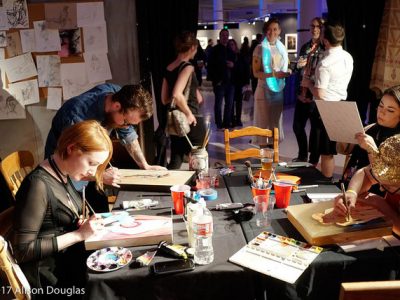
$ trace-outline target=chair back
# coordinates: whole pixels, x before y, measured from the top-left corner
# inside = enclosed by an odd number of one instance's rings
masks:
[[[30,286],[25,276],[20,268],[16,263],[10,252],[9,248],[7,243],[1,235],[0,238],[0,267],[6,275],[10,286],[17,300],[26,300],[31,299],[30,290]]]
[[[3,159],[0,164],[0,169],[14,198],[25,176],[33,169],[34,165],[34,159],[32,153],[29,151],[17,151],[12,153]]]
[[[388,281],[379,281],[357,282],[350,282],[342,283],[340,293],[339,300],[391,300],[400,299],[400,280],[392,280]]]
[[[249,148],[242,150],[231,151],[231,147],[230,140],[236,138],[246,136],[260,136],[264,137],[273,138],[273,145],[274,155],[273,162],[278,163],[279,161],[279,131],[277,127],[272,130],[259,128],[259,127],[250,126],[244,128],[231,131],[225,129],[224,135],[226,162],[227,165],[231,165],[231,161],[235,160],[248,158],[253,157],[260,158],[260,152],[258,148]]]

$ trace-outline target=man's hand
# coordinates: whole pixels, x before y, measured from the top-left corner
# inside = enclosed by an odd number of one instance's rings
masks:
[[[148,170],[167,170],[167,168],[157,165],[147,165],[143,167],[145,168],[143,169]]]
[[[121,187],[117,184],[119,183],[121,178],[121,174],[118,168],[111,167],[111,168],[106,169],[104,173],[103,174],[103,182],[104,184],[113,186],[118,188]]]

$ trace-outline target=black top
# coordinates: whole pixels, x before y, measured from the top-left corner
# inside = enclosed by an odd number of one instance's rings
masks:
[[[180,72],[185,68],[189,66],[192,66],[192,64],[188,62],[181,62],[178,67],[170,71],[171,70],[166,69],[165,72],[164,76],[168,84],[169,90],[169,96],[171,96],[174,87]],[[196,116],[199,112],[199,105],[197,99],[196,92],[198,85],[198,83],[196,77],[194,73],[192,73],[191,84],[189,91],[189,95],[187,101],[188,106],[191,111]]]
[[[28,279],[32,287],[40,287],[48,285],[55,285],[58,280],[58,275],[55,271],[56,266],[60,266],[59,262],[66,259],[62,255],[68,251],[65,250],[58,252],[58,247],[56,237],[65,233],[73,231],[77,229],[78,216],[70,209],[68,202],[67,190],[78,215],[82,214],[82,200],[69,179],[65,186],[43,168],[39,166],[23,180],[16,196],[16,204],[14,224],[14,230],[12,238],[12,242],[14,250],[14,255]],[[62,264],[67,263],[64,260]],[[68,270],[62,270],[67,273]]]
[[[224,84],[231,83],[231,69],[227,67],[226,61],[230,61],[235,62],[235,54],[230,48],[225,46],[220,43],[212,48],[208,62],[208,80],[212,81],[213,85]]]

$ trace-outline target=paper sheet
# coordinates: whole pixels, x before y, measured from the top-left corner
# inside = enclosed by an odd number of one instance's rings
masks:
[[[37,71],[30,52],[22,55],[6,59],[0,62],[0,68],[5,70],[9,81],[12,82],[18,81],[32,77],[37,75]]]
[[[95,83],[101,81],[112,79],[111,71],[110,68],[107,55],[106,53],[87,53],[87,51],[84,55],[85,64],[89,80],[91,83]]]
[[[77,6],[77,22],[79,27],[89,26],[93,26],[102,24],[105,22],[104,13],[104,9],[103,2],[94,2],[90,3],[78,3]]]
[[[87,76],[85,65],[84,63],[70,63],[68,64],[61,64],[61,77],[63,92],[63,99],[66,100],[78,95],[88,90],[97,84],[90,83]]]
[[[7,38],[6,31],[0,31],[0,47],[6,47],[7,45]]]
[[[97,52],[106,53],[108,52],[107,39],[107,35],[106,24],[104,23],[103,25],[93,26],[89,26],[83,27],[83,31],[84,45],[85,52]]]
[[[38,83],[36,79],[32,79],[34,80],[23,81],[9,85],[9,89],[11,92],[20,103],[26,106],[27,105],[37,103],[40,101],[39,96]]]
[[[340,194],[341,193],[308,193],[307,191],[307,197],[312,201],[310,202],[315,203],[320,202],[333,200],[336,196]]]
[[[9,59],[10,58],[22,54],[22,51],[21,40],[18,32],[8,32],[7,35],[7,44],[6,51]]]
[[[365,250],[374,249],[382,250],[382,251],[387,247],[391,247],[400,246],[400,240],[399,240],[395,237],[393,235],[389,235],[389,236],[378,237],[376,238],[364,239],[352,242],[338,244],[346,253]]]
[[[48,88],[47,103],[47,109],[52,110],[57,110],[61,107],[62,103],[62,89],[60,88]]]
[[[4,7],[0,7],[0,30],[8,30],[10,28],[8,23],[6,11]]]
[[[3,6],[6,12],[7,17],[8,25],[11,28],[29,28],[29,18],[28,13],[27,4],[26,0],[2,0]]]
[[[59,34],[59,31],[55,29],[47,29],[45,25],[45,21],[35,21],[37,22],[33,22],[35,33],[36,48],[36,52],[46,52],[57,51],[61,50],[61,46]]]
[[[355,135],[360,132],[364,132],[364,130],[357,107],[356,102],[340,101],[328,101],[316,100],[316,104],[327,132],[330,140],[335,141],[356,144],[357,140],[355,139]]]
[[[48,29],[72,29],[77,27],[77,18],[76,3],[68,3],[65,2],[61,3],[45,3],[45,13],[46,25]]]
[[[17,100],[15,98],[10,92],[4,89],[0,89],[0,120],[19,119],[25,119],[26,117],[26,113],[24,105],[22,104]]]
[[[57,55],[40,55],[36,56],[38,76],[39,83],[39,87],[61,86],[60,69],[60,57]]]
[[[34,29],[28,29],[26,30],[20,30],[20,35],[22,47],[22,52],[25,53],[30,52],[34,52],[36,51],[35,34]]]

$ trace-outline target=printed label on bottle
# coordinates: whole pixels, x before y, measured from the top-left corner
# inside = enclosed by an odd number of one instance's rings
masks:
[[[212,222],[208,223],[194,223],[193,226],[193,230],[196,235],[201,236],[207,236],[212,234],[213,230]]]

